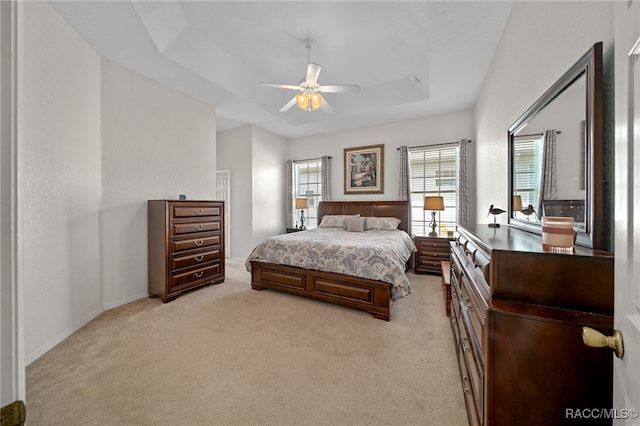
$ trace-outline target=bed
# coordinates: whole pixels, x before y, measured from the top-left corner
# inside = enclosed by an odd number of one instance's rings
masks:
[[[408,234],[409,224],[409,203],[405,201],[358,201],[354,202],[321,202],[318,207],[318,223],[322,223],[323,218],[334,219],[339,216],[359,216],[363,218],[382,218],[368,221],[389,222],[395,217],[399,222],[395,231],[369,230],[362,232],[352,232],[337,228],[310,230],[271,237],[257,245],[247,259],[246,266],[252,275],[251,285],[254,290],[271,289],[367,311],[378,319],[389,320],[392,301],[410,294],[411,288],[405,273],[407,264],[415,248]],[[297,249],[289,247],[288,244],[300,244]],[[277,251],[283,252],[285,256],[275,257]],[[360,260],[355,254],[369,256]],[[329,246],[317,246],[323,242],[329,242]],[[368,267],[363,267],[360,262],[368,262]],[[305,256],[295,254],[296,249]],[[350,225],[358,221],[349,220]]]

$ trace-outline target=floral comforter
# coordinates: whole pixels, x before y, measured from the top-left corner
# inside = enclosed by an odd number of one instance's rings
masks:
[[[391,292],[392,301],[411,294],[410,282],[404,272],[406,262],[414,252],[415,248],[413,241],[407,233],[399,230],[383,231],[348,232],[345,230],[333,228],[315,228],[315,229],[269,237],[257,245],[247,259],[245,265],[248,271],[251,272],[251,261],[257,261],[298,267],[308,269],[332,272],[391,283]]]

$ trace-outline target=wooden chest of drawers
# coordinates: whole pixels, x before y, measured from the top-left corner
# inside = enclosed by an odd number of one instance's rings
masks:
[[[219,201],[163,200],[148,200],[148,290],[151,297],[159,297],[165,302],[171,301],[184,292],[209,283],[218,283],[224,281],[224,203]]]
[[[548,253],[543,250],[540,236],[507,227],[496,229],[478,225],[459,227],[455,239],[451,244],[451,325],[460,368],[462,386],[467,406],[470,425],[567,425],[566,410],[575,407],[610,409],[612,405],[612,355],[609,349],[587,347],[582,342],[582,326],[590,326],[610,336],[613,325],[613,255],[578,247],[573,254]],[[597,424],[611,424],[603,419]]]
[[[416,274],[431,273],[441,275],[441,261],[449,261],[450,255],[449,238],[437,236],[433,237],[425,236],[415,236],[414,238],[417,251],[414,257],[414,268]]]

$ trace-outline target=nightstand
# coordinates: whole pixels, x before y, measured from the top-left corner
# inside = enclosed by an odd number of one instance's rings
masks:
[[[450,247],[449,243],[454,237],[442,236],[437,236],[415,236],[414,239],[417,251],[414,254],[414,272],[417,274],[424,274],[428,273],[442,275],[441,261],[450,261]]]

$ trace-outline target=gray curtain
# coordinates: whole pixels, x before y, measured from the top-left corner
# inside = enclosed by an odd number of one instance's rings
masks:
[[[457,204],[457,222],[460,224],[469,224],[470,215],[469,211],[470,193],[469,165],[469,143],[472,141],[465,139],[461,139],[459,143],[459,160],[458,181]]]
[[[322,189],[321,187],[323,201],[330,201],[332,198],[332,184],[331,180],[332,172],[331,163],[332,157],[328,156],[321,156],[321,181]]]
[[[544,200],[557,199],[557,174],[556,151],[556,129],[545,131],[543,143],[542,164],[542,169],[540,179],[540,193],[538,203],[538,212],[543,212],[542,205]]]
[[[399,188],[399,195],[397,199],[405,201],[410,199],[409,181],[408,158],[408,150],[407,146],[400,146],[400,165]]]
[[[287,160],[286,165],[286,192],[287,196],[286,219],[286,228],[294,228],[294,207],[295,209],[294,200],[294,185],[293,164],[293,160]]]

